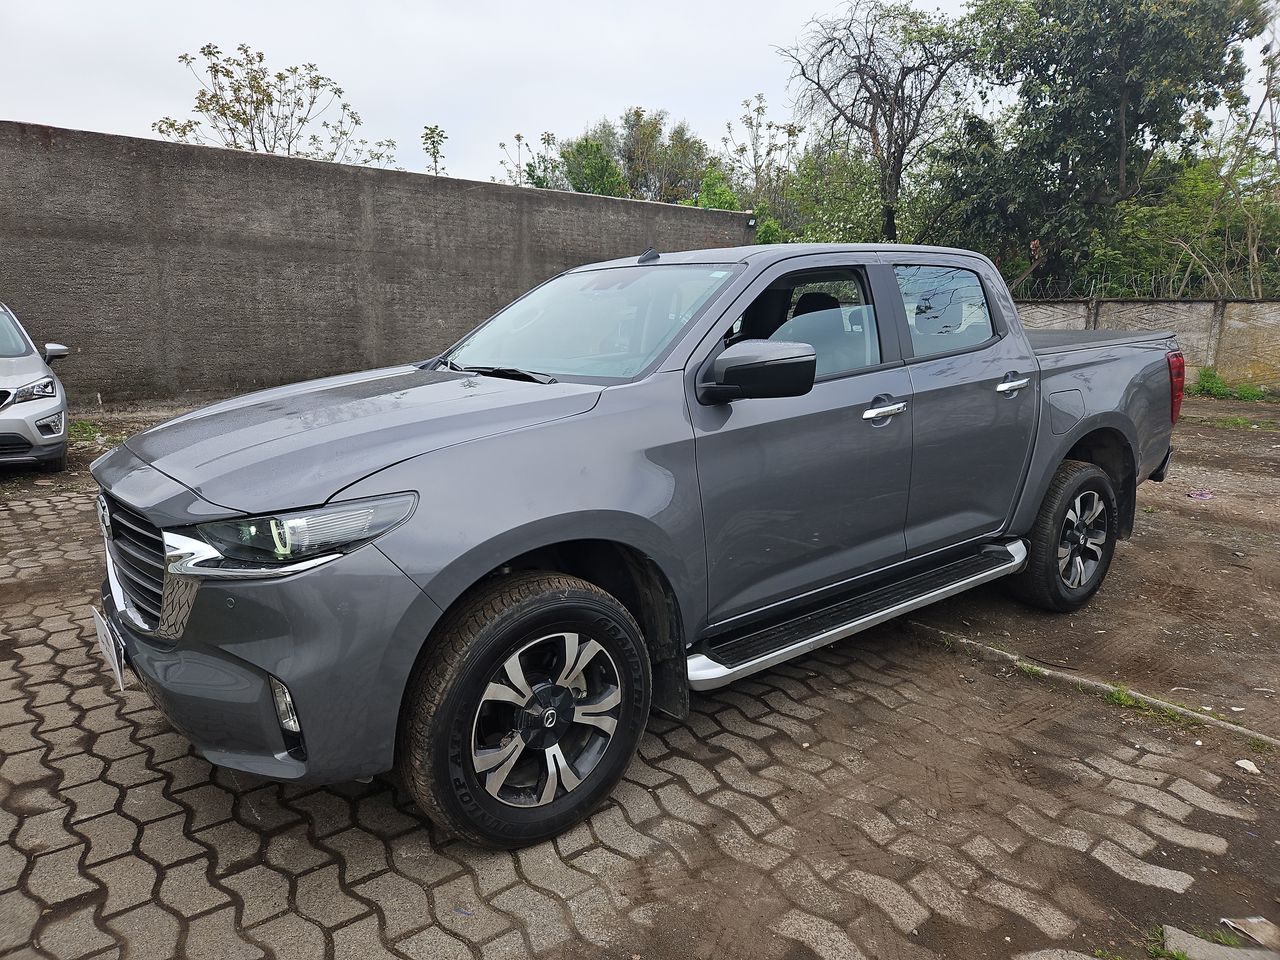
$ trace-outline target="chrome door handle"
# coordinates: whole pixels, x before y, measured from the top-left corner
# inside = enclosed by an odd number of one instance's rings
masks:
[[[862,419],[869,421],[891,417],[904,412],[907,406],[906,402],[898,402],[884,406],[868,408],[862,415]]]
[[[1028,386],[1030,382],[1030,378],[1024,378],[1016,380],[1001,382],[995,388],[997,392],[1004,393],[1011,393],[1022,389]]]

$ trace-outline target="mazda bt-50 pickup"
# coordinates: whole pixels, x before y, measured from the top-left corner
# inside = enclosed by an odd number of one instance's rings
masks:
[[[719,687],[978,584],[1002,578],[1027,602],[1061,613],[1079,608],[1102,586],[1117,543],[1133,531],[1137,484],[1164,478],[1182,396],[1184,360],[1170,332],[1024,331],[1006,284],[987,258],[960,250],[905,246],[775,245],[656,254],[577,267],[537,286],[432,360],[285,386],[212,405],[136,435],[93,464],[108,555],[98,642],[117,676],[134,675],[165,715],[211,762],[283,780],[337,781],[397,770],[423,810],[452,831],[488,845],[521,846],[558,834],[586,816],[614,787],[634,753],[651,708],[682,718],[691,691]]]

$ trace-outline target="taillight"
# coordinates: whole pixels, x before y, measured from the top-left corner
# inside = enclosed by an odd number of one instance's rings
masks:
[[[1170,404],[1171,422],[1176,425],[1179,420],[1185,385],[1185,360],[1181,351],[1171,351],[1166,354],[1170,376],[1171,391]]]

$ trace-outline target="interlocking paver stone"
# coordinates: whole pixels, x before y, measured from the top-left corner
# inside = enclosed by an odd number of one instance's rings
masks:
[[[61,960],[90,951],[205,957],[429,958],[742,956],[744,960],[876,956],[934,960],[951,955],[948,930],[995,947],[1006,932],[1023,954],[1136,912],[1154,896],[1189,895],[1236,862],[1227,854],[1276,841],[1275,804],[1263,787],[1170,732],[1124,722],[1089,699],[1058,693],[1047,711],[1042,688],[904,640],[909,634],[891,627],[707,695],[694,693],[687,723],[657,716],[612,800],[562,837],[516,853],[478,849],[431,826],[388,779],[333,785],[283,784],[210,766],[171,728],[136,684],[121,692],[108,682],[91,636],[96,576],[77,576],[81,563],[101,563],[91,496],[55,494],[36,503],[0,504],[0,591],[21,582],[21,598],[0,604],[0,950],[35,943]],[[35,535],[62,548],[35,552],[26,541]]]

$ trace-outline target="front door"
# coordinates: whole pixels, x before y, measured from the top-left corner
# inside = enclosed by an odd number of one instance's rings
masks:
[[[817,356],[817,380],[810,394],[800,397],[744,400],[705,406],[690,398],[708,554],[709,622],[715,625],[902,560],[911,462],[912,417],[909,379],[892,328],[882,331],[866,269],[851,263],[797,271],[793,263],[788,271],[779,266],[759,279],[717,332],[712,350],[697,359],[704,363],[726,343],[756,338],[811,343]],[[886,270],[881,296],[896,296]],[[866,418],[871,409],[888,410],[882,417]]]

